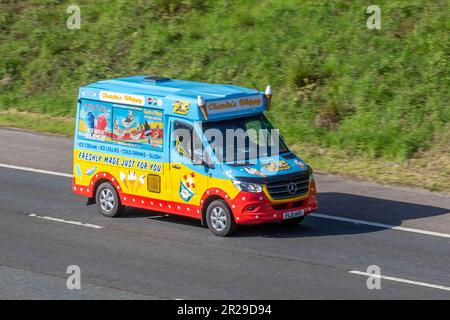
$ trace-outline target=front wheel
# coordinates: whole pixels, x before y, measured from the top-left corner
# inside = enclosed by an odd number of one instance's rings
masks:
[[[233,217],[231,211],[227,205],[224,200],[215,200],[208,206],[206,216],[206,220],[208,227],[213,234],[217,236],[225,237],[230,235],[234,232],[236,228],[236,224]]]
[[[116,217],[123,213],[125,207],[121,204],[120,199],[116,190],[113,185],[109,182],[104,182],[97,188],[96,195],[96,204],[99,212],[103,215],[107,217]]]

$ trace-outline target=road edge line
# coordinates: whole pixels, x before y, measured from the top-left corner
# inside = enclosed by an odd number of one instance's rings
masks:
[[[377,278],[382,279],[398,282],[415,285],[419,286],[448,291],[450,291],[450,287],[422,282],[401,278],[390,276],[378,274],[374,274],[355,270],[351,270],[347,273],[365,276],[373,278]]]
[[[26,171],[51,175],[66,177],[72,178],[74,176],[73,175],[65,173],[58,172],[46,170],[30,168],[31,167],[25,167],[12,165],[4,164],[0,163],[0,167],[17,170]]]
[[[309,215],[311,216],[319,218],[351,223],[371,226],[386,229],[391,229],[401,231],[414,233],[446,238],[450,238],[450,234],[443,233],[425,230],[405,227],[391,225],[387,224],[372,222],[367,221],[330,215],[323,214],[317,213],[313,213]]]

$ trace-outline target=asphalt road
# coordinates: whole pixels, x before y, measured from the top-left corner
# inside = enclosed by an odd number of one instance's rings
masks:
[[[85,199],[71,193],[71,178],[4,167],[8,165],[70,173],[72,140],[61,137],[0,129],[0,299],[7,299],[321,299],[450,299],[450,196],[413,189],[391,187],[365,182],[357,182],[330,175],[316,175],[319,190],[320,216],[309,216],[302,225],[290,228],[275,224],[240,228],[233,238],[216,237],[194,220],[128,208],[124,217],[115,219],[103,218],[93,206],[85,206]],[[366,276],[348,272],[365,271],[369,265],[379,265],[382,275],[394,278],[381,279],[381,289],[368,290]],[[67,290],[68,265],[78,265],[81,270],[81,290]],[[369,223],[380,223],[384,225],[375,227]],[[69,220],[83,225],[71,224]]]

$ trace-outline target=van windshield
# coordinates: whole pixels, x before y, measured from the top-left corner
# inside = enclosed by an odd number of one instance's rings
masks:
[[[257,159],[270,156],[276,156],[290,151],[289,150],[276,129],[274,129],[272,125],[264,115],[246,117],[203,123],[202,127],[204,134],[217,158],[219,162],[238,165],[243,164],[248,164]]]

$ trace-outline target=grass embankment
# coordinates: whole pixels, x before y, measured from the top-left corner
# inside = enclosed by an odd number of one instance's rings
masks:
[[[367,30],[367,1],[296,1],[292,0],[240,1],[165,0],[145,1],[76,1],[81,9],[81,30],[67,30],[66,25],[68,1],[41,0],[9,1],[0,3],[0,124],[37,130],[70,134],[73,129],[75,99],[79,85],[102,79],[135,74],[153,74],[201,81],[236,84],[263,89],[270,83],[274,90],[273,109],[268,113],[291,145],[295,145],[303,157],[318,169],[373,179],[388,183],[410,184],[434,190],[450,191],[449,145],[450,117],[450,54],[448,1],[380,1],[382,30]]]

